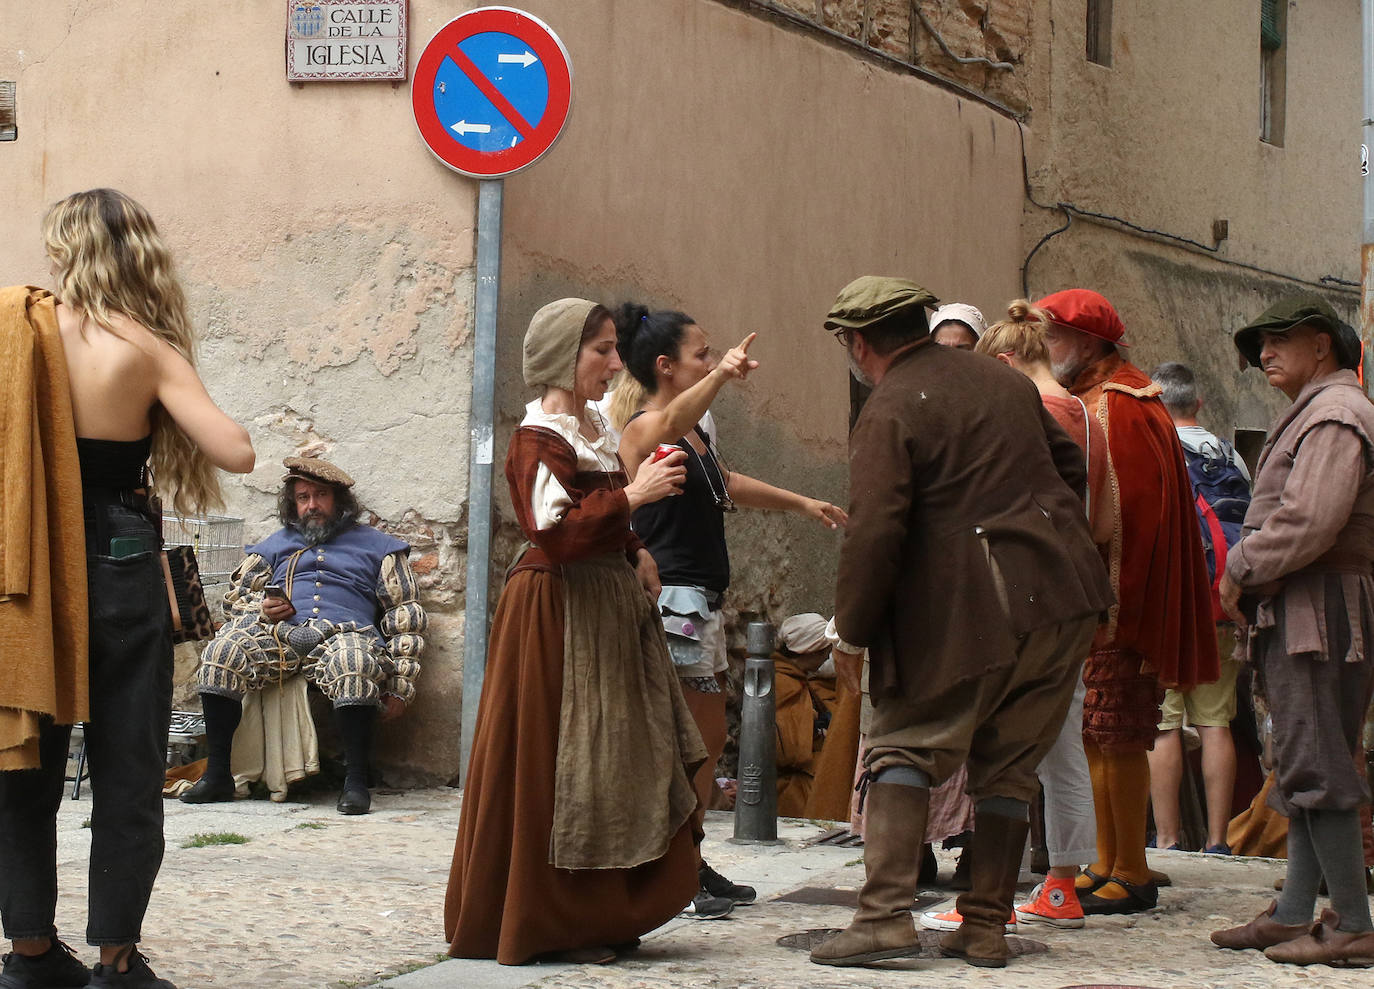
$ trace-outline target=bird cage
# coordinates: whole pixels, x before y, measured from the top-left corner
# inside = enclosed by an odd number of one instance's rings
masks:
[[[225,583],[244,556],[243,531],[243,519],[217,516],[183,516],[173,513],[163,513],[163,536],[166,547],[188,545],[195,551],[202,584]]]

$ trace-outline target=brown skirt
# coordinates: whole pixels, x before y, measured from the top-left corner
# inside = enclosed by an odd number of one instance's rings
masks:
[[[494,958],[504,964],[521,964],[550,952],[628,942],[668,921],[689,902],[698,888],[697,857],[689,824],[678,830],[663,857],[632,869],[561,870],[549,863],[564,658],[564,592],[559,575],[534,570],[515,572],[503,592],[494,618],[486,672],[445,905],[445,932],[451,957]],[[616,779],[607,776],[603,785],[616,786]]]

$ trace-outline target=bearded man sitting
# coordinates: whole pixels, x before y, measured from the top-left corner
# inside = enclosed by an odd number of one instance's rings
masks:
[[[365,814],[371,807],[366,773],[376,721],[398,717],[414,697],[427,619],[418,599],[418,583],[408,562],[409,544],[358,521],[361,509],[351,490],[354,482],[343,470],[320,458],[290,457],[283,462],[287,470],[279,498],[281,529],[251,548],[231,578],[232,587],[224,599],[228,621],[203,652],[196,676],[205,718],[209,755],[205,775],[180,798],[188,804],[233,801],[236,787],[230,768],[231,748],[246,694],[299,673],[318,687],[332,703],[346,762],[346,777],[336,809],[343,814]]]

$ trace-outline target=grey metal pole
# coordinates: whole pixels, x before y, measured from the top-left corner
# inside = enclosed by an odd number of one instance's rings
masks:
[[[1362,246],[1361,256],[1362,286],[1360,313],[1360,333],[1364,354],[1369,354],[1371,342],[1374,338],[1374,176],[1371,172],[1369,157],[1374,147],[1374,0],[1361,0],[1362,37],[1362,155],[1363,201]],[[1365,368],[1365,387],[1369,392],[1372,377],[1369,368]]]
[[[491,545],[493,443],[495,400],[496,330],[499,295],[503,180],[479,181],[477,232],[474,353],[470,416],[470,447],[468,485],[468,525],[461,742],[460,784],[465,785],[485,672],[488,636],[490,551]]]
[[[735,808],[734,841],[741,843],[777,843],[776,699],[774,685],[775,665],[771,657],[774,643],[774,626],[765,622],[751,622],[747,629],[747,648],[739,748],[739,776]]]

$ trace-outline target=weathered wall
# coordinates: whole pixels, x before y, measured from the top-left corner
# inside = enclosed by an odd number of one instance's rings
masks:
[[[1037,9],[1031,89],[1034,106],[1027,129],[1033,194],[1043,204],[1063,202],[1217,248],[1210,252],[1131,231],[1112,230],[1079,218],[1068,231],[1051,239],[1029,264],[1031,296],[1079,284],[1104,292],[1119,309],[1135,346],[1131,356],[1147,370],[1161,359],[1185,359],[1197,366],[1207,398],[1203,422],[1224,435],[1239,427],[1265,427],[1281,403],[1256,372],[1238,373],[1230,333],[1288,291],[1320,291],[1352,319],[1357,296],[1347,283],[1359,281],[1360,180],[1357,157],[1361,61],[1358,5],[1307,1],[1288,3],[1286,136],[1282,148],[1259,141],[1259,8],[1249,0],[1197,4],[1184,0],[1114,4],[1111,68],[1086,61],[1084,0],[1056,0]],[[1064,222],[1063,214],[1027,205],[1026,249]],[[1218,244],[1212,237],[1212,221],[1228,220],[1229,236]]]
[[[729,387],[716,404],[722,449],[730,467],[843,505],[847,481],[848,373],[842,352],[819,325],[840,286],[861,273],[911,276],[943,297],[992,307],[1014,293],[1020,254],[1020,158],[1015,127],[1007,118],[884,63],[855,58],[855,51],[800,26],[715,0],[663,4],[625,0],[526,0],[524,7],[554,24],[574,56],[576,95],[569,131],[544,162],[507,180],[503,286],[501,407],[507,431],[530,396],[518,381],[518,346],[528,318],[538,306],[567,292],[613,302],[629,298],[682,309],[697,319],[717,346],[731,345],[752,329],[761,333],[752,351],[763,365],[745,387]],[[745,511],[729,518],[734,607],[780,619],[796,610],[830,610],[837,537],[795,516]]]
[[[418,702],[404,719],[384,731],[380,757],[397,779],[417,774],[446,779],[456,768],[460,690],[464,517],[475,185],[434,161],[415,135],[407,86],[383,82],[287,84],[283,64],[286,4],[270,0],[233,4],[49,0],[0,0],[0,78],[18,81],[19,141],[0,145],[5,206],[0,215],[0,268],[8,282],[48,283],[37,223],[46,204],[72,191],[102,185],[120,187],[150,208],[177,257],[202,341],[201,372],[215,400],[251,430],[259,465],[247,479],[226,479],[227,513],[247,519],[245,537],[252,542],[270,532],[281,459],[304,445],[326,453],[357,478],[359,495],[385,526],[413,542],[432,622]],[[438,0],[411,0],[412,55],[458,9]]]

